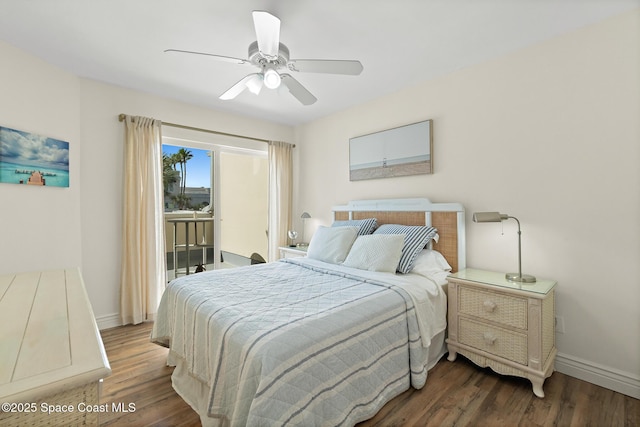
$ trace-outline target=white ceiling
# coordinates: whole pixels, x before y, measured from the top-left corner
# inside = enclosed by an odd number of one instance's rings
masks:
[[[640,0],[276,0],[269,1],[241,0],[0,0],[0,39],[76,75],[170,98],[197,105],[291,125],[304,123],[421,82],[510,52],[640,6]],[[319,99],[314,105],[304,106],[289,94],[265,89],[257,96],[246,91],[234,100],[222,101],[217,97],[255,68],[216,61],[205,56],[163,53],[168,48],[207,52],[246,59],[248,45],[255,40],[251,10],[267,10],[281,19],[281,42],[289,47],[292,59],[359,59],[365,68],[360,76],[295,73],[295,78]]]

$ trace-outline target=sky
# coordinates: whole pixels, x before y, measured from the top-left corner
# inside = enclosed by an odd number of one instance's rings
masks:
[[[18,164],[45,167],[69,171],[69,143],[67,142],[35,134],[4,127],[0,127],[0,160]]]
[[[201,187],[210,188],[211,184],[210,169],[211,171],[211,158],[206,155],[210,151],[186,147],[185,148],[193,154],[193,158],[187,161],[187,187]],[[177,152],[181,147],[163,144],[163,154],[171,155]],[[178,172],[179,170],[179,166],[177,166]]]

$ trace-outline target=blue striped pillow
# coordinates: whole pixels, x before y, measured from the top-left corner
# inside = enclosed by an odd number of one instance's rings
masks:
[[[377,226],[377,218],[366,218],[368,219],[356,220],[351,220],[335,221],[332,225],[332,227],[349,226],[354,226],[359,227],[358,235],[369,235],[373,233]]]
[[[409,273],[412,269],[415,261],[418,255],[434,237],[438,233],[436,228],[428,226],[410,226],[394,224],[386,224],[380,226],[373,234],[405,234],[405,239],[401,257],[398,266],[397,271],[401,273]]]

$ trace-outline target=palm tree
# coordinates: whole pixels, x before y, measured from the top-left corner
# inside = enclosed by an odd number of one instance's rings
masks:
[[[183,194],[178,194],[171,197],[171,198],[179,210],[182,210],[188,208],[190,204],[190,197],[187,196]]]
[[[178,153],[175,153],[171,154],[170,159],[173,169],[176,173],[180,182],[179,184],[180,190],[181,193],[182,181],[182,173],[178,172],[177,165],[181,164],[180,157]]]
[[[172,184],[175,184],[179,179],[179,174],[175,168],[175,164],[174,157],[163,153],[162,159],[163,163],[163,182],[164,194],[167,195],[169,194]]]
[[[176,156],[179,161],[181,173],[181,194],[184,196],[186,188],[186,177],[187,171],[186,164],[187,166],[187,161],[193,158],[193,155],[191,151],[184,148],[180,148],[176,154]]]

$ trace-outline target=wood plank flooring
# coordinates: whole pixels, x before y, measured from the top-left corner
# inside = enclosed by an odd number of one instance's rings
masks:
[[[113,373],[104,380],[100,404],[107,403],[110,409],[113,403],[122,404],[126,407],[130,404],[135,404],[135,412],[111,412],[100,414],[100,426],[200,426],[199,417],[172,388],[170,377],[173,369],[166,366],[166,361],[168,350],[150,342],[151,322],[135,326],[127,326],[101,331],[104,344]]]
[[[427,383],[422,390],[411,389],[392,400],[373,418],[358,425],[358,427],[441,426],[560,426],[577,427],[640,426],[640,400],[629,397],[556,372],[544,383],[545,399],[534,397],[529,381],[520,378],[500,376],[487,369],[479,368],[460,356],[453,364],[444,358],[430,371]],[[199,416],[172,390],[170,375],[173,369],[166,366],[167,349],[149,342],[151,323],[134,326],[126,326],[102,331],[102,336],[113,373],[104,380],[101,403],[114,404],[135,405],[135,410],[127,413],[111,411],[100,415],[100,426],[200,426]]]

